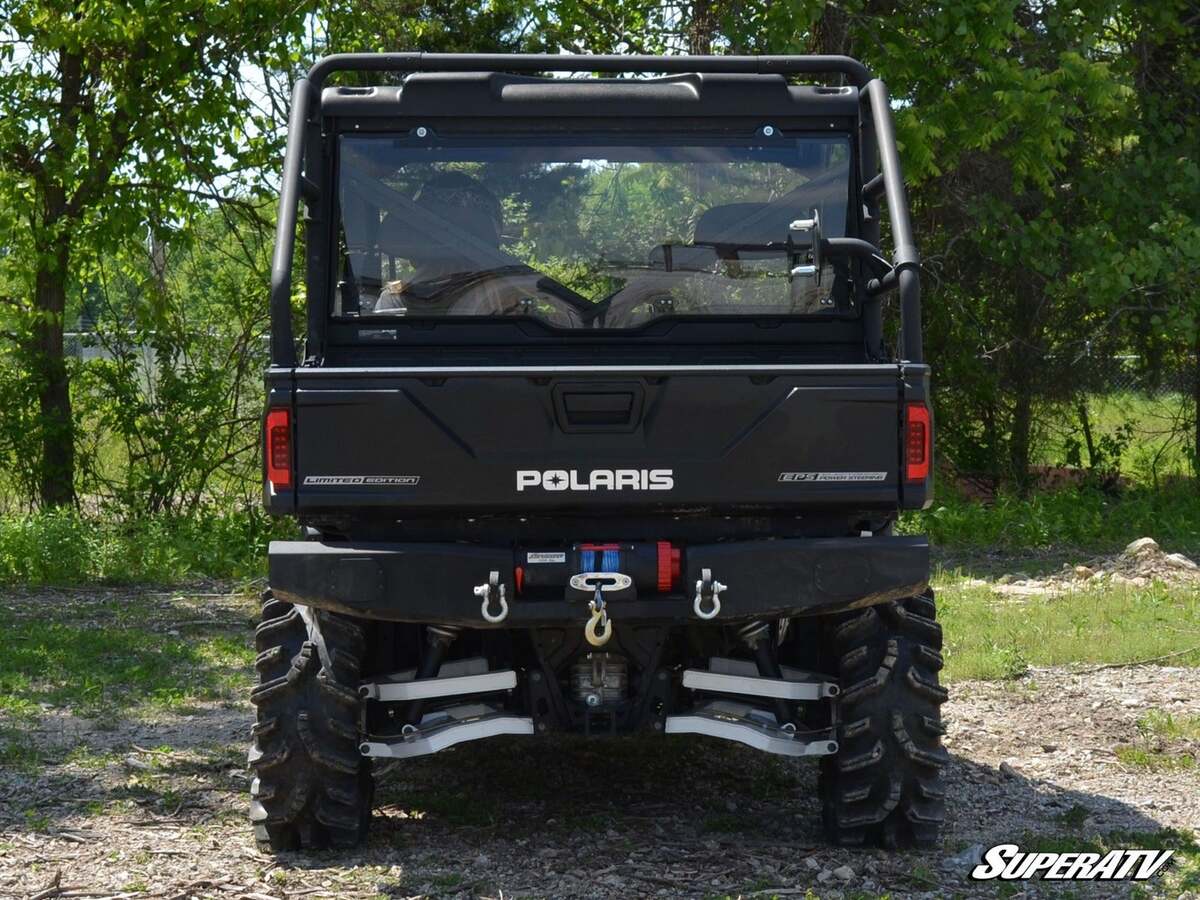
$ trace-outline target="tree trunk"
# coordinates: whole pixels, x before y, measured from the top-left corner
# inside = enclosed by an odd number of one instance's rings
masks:
[[[714,0],[696,0],[691,9],[691,19],[686,28],[686,35],[688,43],[688,54],[693,55],[706,55],[711,53],[713,40],[717,27],[718,15]]]
[[[1019,284],[1016,289],[1010,330],[1013,338],[1007,361],[1007,384],[1002,384],[1003,389],[1012,397],[1013,407],[1009,436],[1009,473],[1020,496],[1026,496],[1030,489],[1035,399],[1045,377],[1046,360],[1040,348],[1042,333],[1040,318],[1041,294],[1037,288],[1028,284]]]
[[[75,471],[74,428],[69,382],[64,353],[64,317],[66,302],[66,285],[69,250],[60,244],[41,256],[36,279],[35,305],[39,314],[33,330],[34,365],[39,394],[42,455],[40,479],[40,498],[43,507],[58,507],[75,503],[74,478]]]
[[[1197,478],[1200,478],[1200,331],[1198,329],[1194,345],[1193,376],[1193,382],[1192,386],[1194,419],[1193,471]]]
[[[813,27],[810,42],[813,53],[827,55],[851,55],[850,20],[846,10],[840,5],[826,3],[820,16]]]
[[[1032,385],[1028,379],[1023,379],[1013,386],[1014,404],[1009,441],[1009,463],[1011,476],[1020,495],[1027,496],[1031,484],[1030,472],[1032,427],[1033,421],[1033,394]]]

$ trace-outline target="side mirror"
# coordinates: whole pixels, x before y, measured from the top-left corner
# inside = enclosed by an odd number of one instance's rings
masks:
[[[789,281],[799,278],[812,278],[817,286],[821,285],[822,267],[822,238],[818,209],[812,208],[811,218],[794,220],[790,223],[788,240],[790,264],[789,269]]]

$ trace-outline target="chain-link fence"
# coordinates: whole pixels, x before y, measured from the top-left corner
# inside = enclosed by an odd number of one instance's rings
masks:
[[[1085,391],[1092,394],[1134,393],[1151,397],[1160,397],[1172,394],[1192,394],[1195,382],[1199,375],[1196,357],[1175,358],[1169,361],[1156,362],[1135,354],[1107,356],[1084,354],[1074,364]]]

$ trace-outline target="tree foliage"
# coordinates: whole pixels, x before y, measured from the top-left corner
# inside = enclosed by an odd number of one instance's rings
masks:
[[[1104,384],[1097,362],[1121,353],[1136,355],[1147,379],[1180,367],[1191,371],[1191,401],[1179,433],[1194,455],[1200,442],[1200,291],[1200,6],[1195,0],[1039,2],[1035,0],[793,0],[645,0],[329,1],[295,5],[266,0],[162,0],[134,5],[85,0],[0,0],[0,392],[0,466],[7,470],[6,487],[29,503],[56,505],[97,497],[136,511],[185,511],[235,484],[246,494],[255,480],[254,372],[262,360],[271,195],[276,183],[289,83],[325,52],[359,50],[783,53],[845,53],[861,58],[890,84],[926,275],[927,352],[935,368],[942,454],[958,469],[1025,486],[1045,425],[1067,421],[1087,436],[1085,465],[1097,465],[1105,445],[1089,429],[1086,395]],[[106,358],[83,362],[63,339],[82,314]]]
[[[4,321],[15,338],[17,366],[25,380],[19,395],[36,397],[37,415],[25,416],[37,433],[37,479],[41,503],[52,505],[74,502],[76,425],[63,340],[69,294],[90,279],[98,258],[150,233],[162,239],[204,201],[220,199],[231,176],[267,161],[250,153],[257,117],[246,88],[242,66],[251,52],[299,37],[303,21],[302,7],[265,0],[165,0],[139,4],[29,0],[1,0],[0,5],[0,104],[0,206],[7,207],[1,243],[8,248],[4,277],[10,291]]]

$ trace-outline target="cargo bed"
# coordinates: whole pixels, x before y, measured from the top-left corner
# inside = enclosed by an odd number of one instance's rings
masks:
[[[612,509],[647,512],[754,507],[787,508],[895,509],[903,499],[900,438],[905,400],[924,396],[925,368],[881,365],[646,366],[641,368],[594,366],[443,368],[302,368],[270,372],[271,406],[291,409],[295,476],[291,488],[268,499],[279,511],[320,512],[388,506],[408,516],[425,510],[479,514],[491,512],[570,513]],[[832,435],[852,436],[854,440],[834,441]]]

